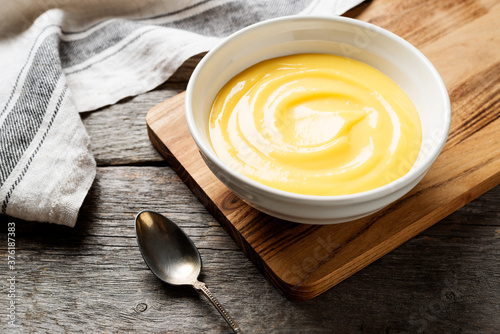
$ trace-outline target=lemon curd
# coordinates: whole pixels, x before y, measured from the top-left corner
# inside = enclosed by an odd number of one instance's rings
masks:
[[[384,185],[406,174],[414,164],[419,152],[422,139],[420,119],[415,107],[403,90],[387,76],[369,65],[341,56],[322,54],[298,54],[265,60],[245,70],[234,77],[220,90],[213,103],[209,118],[209,136],[215,152],[224,163],[239,173],[268,186],[289,192],[312,195],[343,195],[367,191]]]

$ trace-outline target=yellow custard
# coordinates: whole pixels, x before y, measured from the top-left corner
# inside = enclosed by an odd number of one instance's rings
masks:
[[[289,192],[312,195],[342,195],[367,191],[386,184],[404,175],[410,170],[418,155],[422,139],[420,119],[414,105],[402,89],[388,77],[369,65],[341,56],[322,54],[298,54],[265,60],[245,70],[230,80],[220,91],[213,103],[209,118],[209,133],[212,146],[221,160],[237,172],[263,184]]]

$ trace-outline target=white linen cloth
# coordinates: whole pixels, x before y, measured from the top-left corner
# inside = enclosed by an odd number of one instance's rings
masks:
[[[148,91],[166,81],[185,60],[201,52],[210,50],[224,37],[250,24],[274,17],[298,14],[339,15],[358,4],[363,0],[301,0],[259,1],[197,0],[185,1],[67,0],[44,1],[43,6],[36,0],[20,0],[3,3],[0,14],[0,213],[30,221],[48,222],[74,226],[82,203],[95,177],[96,164],[91,152],[90,141],[78,113],[93,110],[116,102],[121,99]]]

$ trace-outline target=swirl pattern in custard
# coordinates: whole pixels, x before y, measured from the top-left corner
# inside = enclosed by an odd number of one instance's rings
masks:
[[[409,171],[417,158],[422,140],[420,120],[416,109],[410,99],[396,83],[375,68],[349,58],[325,54],[296,54],[263,61],[243,71],[230,80],[220,91],[213,103],[209,118],[209,134],[214,151],[223,162],[239,173],[268,186],[293,193],[325,196],[358,193],[382,186],[400,177]]]

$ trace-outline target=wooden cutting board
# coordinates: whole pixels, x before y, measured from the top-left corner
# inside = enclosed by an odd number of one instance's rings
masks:
[[[370,2],[351,12],[351,16],[377,24],[400,35],[418,47],[435,65],[446,83],[452,103],[452,126],[448,141],[442,153],[421,183],[402,199],[374,215],[348,223],[325,226],[296,224],[273,218],[248,206],[223,185],[207,168],[189,134],[184,117],[184,92],[154,107],[148,112],[146,120],[151,141],[189,187],[266,277],[290,299],[303,300],[315,297],[400,245],[483,193],[500,183],[500,23],[500,6],[497,1],[438,1],[404,2],[387,0]]]

